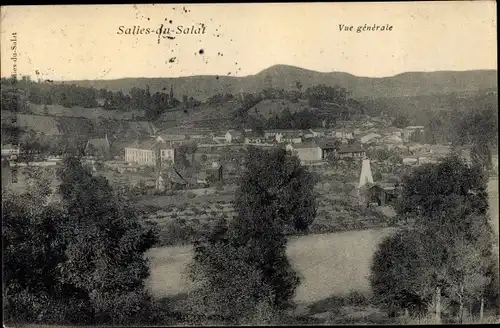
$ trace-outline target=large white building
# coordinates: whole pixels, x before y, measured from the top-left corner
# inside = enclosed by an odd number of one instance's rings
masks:
[[[158,163],[159,159],[162,165],[167,164],[173,164],[174,162],[175,151],[173,147],[166,143],[159,142],[154,140],[147,140],[140,142],[135,142],[131,145],[125,148],[125,161],[128,163],[132,163],[143,166],[156,166]]]

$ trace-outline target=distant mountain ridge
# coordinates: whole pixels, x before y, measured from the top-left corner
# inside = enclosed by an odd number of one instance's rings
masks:
[[[103,88],[113,91],[120,91],[127,93],[134,87],[145,88],[148,84],[151,92],[163,91],[168,93],[172,84],[176,98],[181,99],[183,94],[200,100],[204,100],[217,93],[228,93],[237,94],[241,92],[250,93],[257,92],[270,85],[287,90],[297,90],[296,82],[300,81],[303,91],[312,85],[323,84],[331,86],[338,85],[347,89],[355,98],[364,97],[388,97],[411,96],[468,92],[475,92],[484,90],[497,89],[497,70],[442,71],[428,72],[406,72],[390,77],[375,78],[371,77],[361,77],[342,72],[320,72],[287,65],[274,65],[254,75],[239,77],[210,75],[169,78],[127,78],[111,80],[90,80],[64,81],[64,83],[71,84],[99,89]]]

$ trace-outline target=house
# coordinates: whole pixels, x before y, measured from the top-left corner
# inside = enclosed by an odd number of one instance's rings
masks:
[[[207,181],[214,181],[212,182],[223,181],[224,179],[224,169],[222,165],[216,165],[215,167],[209,168],[206,170],[207,176]]]
[[[280,129],[276,130],[268,130],[264,131],[264,137],[267,139],[273,138],[279,143],[298,143],[302,142],[303,131],[301,130],[287,129]]]
[[[368,189],[368,204],[372,204],[374,203],[380,206],[394,205],[396,200],[398,196],[398,192],[396,186],[392,184],[375,184]]]
[[[265,140],[260,134],[253,132],[250,131],[245,133],[244,143],[247,144],[259,144],[264,143]]]
[[[207,164],[212,163],[210,162],[218,161],[220,158],[220,153],[212,151],[208,148],[202,148],[198,147],[198,148],[194,155],[194,159],[196,163]]]
[[[406,141],[415,141],[413,140],[419,141],[423,137],[424,131],[424,126],[409,126],[404,129],[403,130],[403,139]]]
[[[160,163],[162,165],[173,165],[175,161],[175,149],[171,146],[167,144],[158,144],[156,148],[159,153]]]
[[[97,105],[99,107],[104,107],[106,103],[106,99],[101,97],[100,97],[96,99]]]
[[[2,174],[2,191],[7,190],[13,191],[19,193],[25,192],[32,180],[30,178],[30,171],[34,168],[42,170],[43,174],[48,180],[50,183],[50,187],[52,191],[51,200],[54,200],[57,193],[57,189],[60,184],[60,181],[57,175],[57,169],[59,168],[59,164],[54,161],[33,162],[27,163],[21,163],[3,158],[2,163],[1,176]]]
[[[204,184],[204,185],[208,184],[208,176],[207,172],[203,171],[199,172],[198,173],[196,176],[196,182],[199,184]]]
[[[161,134],[156,137],[156,142],[168,143],[173,146],[181,144],[187,141],[188,140],[188,136],[184,134]]]
[[[237,131],[232,129],[228,131],[227,131],[225,135],[225,139],[226,143],[236,143],[243,140],[243,134],[239,131]]]
[[[303,133],[302,137],[305,139],[312,139],[318,136],[316,135],[318,134],[316,134],[310,129],[306,130],[304,130]]]
[[[402,161],[404,165],[416,165],[418,162],[418,158],[414,157],[404,157]]]
[[[106,158],[109,156],[110,146],[106,133],[105,138],[99,139],[89,139],[85,147],[85,156],[94,157],[102,157]]]
[[[402,138],[394,134],[390,134],[392,135],[387,135],[379,140],[379,143],[387,145],[387,144],[394,145],[402,145],[403,143],[403,142]]]
[[[162,142],[158,142],[154,140],[145,140],[141,142],[137,141],[130,145],[125,148],[125,161],[128,163],[132,163],[143,166],[156,166],[159,160],[162,165],[169,164],[173,164],[175,156],[175,151],[173,147],[168,144]]]
[[[366,152],[364,148],[359,144],[351,144],[349,145],[341,144],[335,153],[336,157],[341,158],[363,158],[366,156]]]
[[[302,141],[303,131],[299,130],[280,130],[275,136],[276,141],[279,143],[301,143]]]
[[[354,135],[353,132],[350,132],[345,130],[341,130],[339,131],[335,131],[333,134],[334,137],[340,139],[354,139]]]
[[[360,142],[364,144],[367,143],[375,141],[382,137],[380,134],[374,133],[370,133],[366,135],[361,137],[360,140]]]
[[[157,158],[155,148],[158,142],[151,140],[146,140],[141,142],[137,141],[130,145],[124,148],[125,154],[125,161],[128,163],[133,163],[142,166],[157,166]]]
[[[224,144],[226,141],[226,136],[224,135],[214,135],[212,138],[213,141],[217,144]]]
[[[325,139],[327,140],[322,140],[317,142],[317,145],[320,147],[321,151],[321,159],[325,159],[329,157],[330,154],[335,154],[336,150],[340,147],[340,143],[338,140],[334,139]]]
[[[390,127],[386,129],[387,134],[392,135],[394,135],[398,137],[402,137],[402,129],[394,127]]]
[[[331,136],[332,135],[332,131],[331,129],[323,128],[313,128],[309,130],[313,135],[313,137],[318,138],[316,137],[320,137]]]
[[[2,145],[1,152],[1,157],[4,158],[15,159],[20,155],[20,151],[19,146],[15,146],[11,144],[5,144],[7,145]]]
[[[184,187],[189,184],[187,180],[173,167],[169,167],[163,172],[159,174],[156,180],[155,185],[156,189],[162,191],[166,190],[179,189]]]
[[[286,150],[290,152],[291,154],[295,155],[299,158],[301,162],[305,162],[322,160],[322,149],[315,143],[309,143],[291,144],[291,143],[286,146]]]

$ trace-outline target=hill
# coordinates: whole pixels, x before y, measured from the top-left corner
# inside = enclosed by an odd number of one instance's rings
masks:
[[[286,65],[275,65],[256,74],[243,77],[219,76],[195,76],[171,78],[128,78],[113,80],[91,80],[65,81],[64,83],[72,84],[99,89],[104,88],[113,91],[119,91],[128,92],[134,87],[144,88],[149,85],[151,92],[168,91],[173,84],[175,96],[179,98],[183,95],[192,96],[200,101],[218,93],[230,93],[237,94],[241,92],[252,93],[262,90],[266,86],[272,84],[273,87],[288,90],[296,89],[296,82],[300,81],[303,90],[313,85],[322,84],[330,86],[338,85],[347,89],[355,98],[364,97],[415,96],[438,94],[473,92],[491,89],[497,89],[497,70],[447,71],[425,72],[408,72],[389,77],[378,78],[360,77],[341,72],[319,72]]]

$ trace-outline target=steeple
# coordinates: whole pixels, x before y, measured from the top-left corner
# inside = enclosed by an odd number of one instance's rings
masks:
[[[361,172],[360,177],[358,188],[362,188],[363,187],[368,183],[373,184],[373,180],[372,173],[370,165],[370,161],[368,158],[364,158],[362,162]]]
[[[170,93],[169,98],[170,96],[171,102],[174,98],[173,87],[173,83],[171,86]]]

